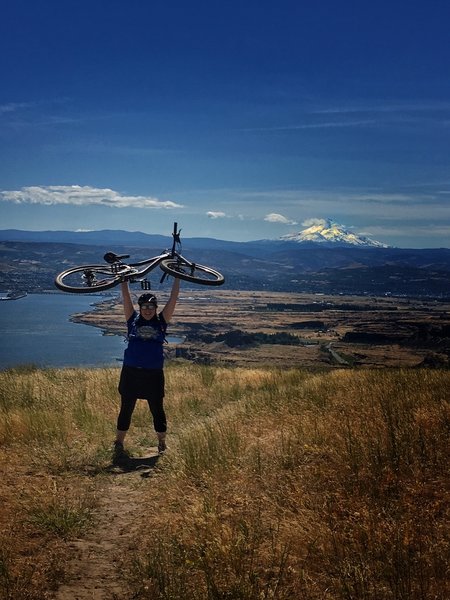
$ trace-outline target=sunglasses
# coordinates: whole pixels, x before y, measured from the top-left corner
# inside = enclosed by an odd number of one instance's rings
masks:
[[[140,305],[141,309],[148,309],[148,310],[152,309],[156,309],[157,305],[153,303],[145,303],[147,304],[142,304]]]

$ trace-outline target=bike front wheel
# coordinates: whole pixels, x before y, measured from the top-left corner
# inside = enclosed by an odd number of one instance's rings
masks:
[[[87,265],[85,266],[75,267],[64,271],[57,275],[55,279],[55,283],[56,287],[63,291],[73,293],[92,293],[109,289],[117,285],[123,280],[123,276],[129,269],[126,267],[113,271],[111,267],[102,265]]]
[[[201,265],[178,259],[166,259],[161,262],[160,267],[164,272],[172,276],[197,284],[215,286],[221,285],[225,282],[223,275],[214,269]]]

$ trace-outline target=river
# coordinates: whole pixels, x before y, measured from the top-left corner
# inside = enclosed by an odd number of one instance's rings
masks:
[[[101,329],[84,324],[70,322],[70,316],[75,313],[92,311],[92,305],[102,300],[102,296],[55,293],[53,294],[30,294],[20,299],[0,301],[0,330],[1,334],[0,355],[0,369],[32,364],[41,367],[87,367],[120,366],[125,346],[124,337],[117,335],[103,335]]]

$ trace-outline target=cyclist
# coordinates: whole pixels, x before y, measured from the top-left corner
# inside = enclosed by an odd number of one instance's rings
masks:
[[[131,297],[128,282],[123,282],[121,286],[123,307],[128,330],[128,344],[125,351],[118,389],[121,396],[121,406],[117,421],[116,439],[114,443],[115,452],[120,454],[123,450],[124,440],[130,425],[133,412],[138,398],[147,400],[153,420],[154,428],[158,438],[158,453],[163,453],[166,449],[166,435],[167,425],[163,402],[165,389],[163,368],[164,362],[163,347],[167,326],[173,314],[179,294],[180,278],[174,278],[170,296],[163,310],[158,313],[156,297],[150,293],[144,293],[138,298],[139,312],[135,310]]]

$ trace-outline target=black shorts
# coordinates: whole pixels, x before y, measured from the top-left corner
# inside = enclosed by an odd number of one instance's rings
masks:
[[[164,398],[165,386],[164,373],[163,369],[148,369],[132,367],[123,365],[121,372],[118,389],[121,396],[128,398],[136,398],[150,400]]]

